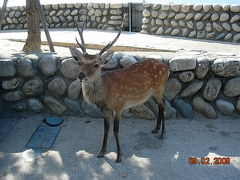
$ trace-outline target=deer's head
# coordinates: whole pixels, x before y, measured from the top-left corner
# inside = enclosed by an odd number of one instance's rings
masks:
[[[78,30],[81,41],[81,43],[78,42],[77,37],[76,39],[77,43],[80,47],[81,51],[74,47],[69,47],[71,53],[74,59],[79,62],[80,68],[80,72],[78,76],[79,80],[82,81],[90,81],[96,79],[101,73],[101,71],[102,65],[107,63],[111,59],[113,55],[113,51],[108,51],[111,47],[117,40],[121,34],[121,30],[123,26],[123,22],[120,29],[117,35],[114,40],[108,43],[98,54],[92,55],[87,53],[84,41],[83,34],[83,30],[85,26],[85,21],[84,24],[81,29],[76,22],[77,30]]]

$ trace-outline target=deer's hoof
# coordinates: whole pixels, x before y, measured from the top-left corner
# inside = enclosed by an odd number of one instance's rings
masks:
[[[158,130],[159,129],[155,129],[150,132],[153,134],[157,134]]]
[[[100,152],[97,157],[97,158],[101,158],[104,157],[105,153],[104,152]]]

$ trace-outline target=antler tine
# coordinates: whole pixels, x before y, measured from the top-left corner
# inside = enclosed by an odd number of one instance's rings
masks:
[[[118,39],[121,33],[123,27],[126,14],[124,14],[123,20],[120,28],[117,35],[114,40],[109,42],[99,53],[100,56],[106,51],[112,47],[113,45]]]
[[[86,49],[83,36],[83,31],[85,27],[86,22],[85,18],[83,24],[83,25],[81,29],[80,29],[78,24],[76,20],[75,23],[75,24],[77,28],[81,41],[81,45],[79,42],[77,39],[78,38],[75,38],[77,43],[82,50],[83,53],[86,53]],[[85,17],[86,19],[86,14]]]

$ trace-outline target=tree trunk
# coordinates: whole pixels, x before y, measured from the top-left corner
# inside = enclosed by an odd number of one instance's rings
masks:
[[[2,25],[4,16],[6,9],[8,0],[4,0],[2,8],[0,14],[0,31],[2,29]]]
[[[35,3],[35,0],[26,0],[26,13],[28,29],[28,35],[27,39],[23,48],[23,51],[28,52],[40,52],[41,50],[41,35],[40,26],[40,22],[37,11]]]

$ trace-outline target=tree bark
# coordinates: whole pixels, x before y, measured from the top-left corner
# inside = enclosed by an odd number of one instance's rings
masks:
[[[40,21],[38,15],[37,9],[36,7],[35,0],[26,0],[26,14],[28,29],[28,35],[27,39],[23,48],[23,51],[28,52],[40,52],[41,50],[41,36],[40,25]]]

